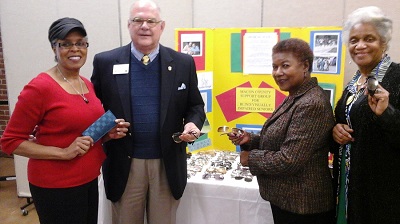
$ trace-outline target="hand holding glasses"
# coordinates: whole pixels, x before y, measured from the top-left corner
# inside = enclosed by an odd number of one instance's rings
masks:
[[[378,84],[379,84],[377,79],[374,77],[372,76],[367,78],[367,89],[370,96],[372,96],[376,93],[374,92],[379,92],[378,88]]]
[[[181,132],[177,132],[173,134],[172,137],[175,143],[181,143],[182,141],[183,140],[179,138],[182,134]],[[196,138],[194,139],[198,139],[197,133],[196,131],[192,131],[187,134],[190,134],[192,135]],[[192,144],[195,140],[191,142]]]
[[[221,136],[226,134],[232,142],[232,144],[237,145],[241,144],[240,143],[243,139],[245,132],[244,130],[237,128],[230,128],[227,126],[220,126],[217,131],[222,133],[219,135],[222,135]]]

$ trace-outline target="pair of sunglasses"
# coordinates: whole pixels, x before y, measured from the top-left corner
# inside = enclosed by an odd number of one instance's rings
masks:
[[[175,143],[180,143],[183,141],[178,137],[182,135],[182,133],[180,132],[175,132],[177,133],[173,133],[172,137]],[[197,132],[193,131],[193,132],[188,133],[192,135],[196,138],[197,139],[198,139],[197,134],[196,136]]]
[[[245,132],[241,129],[237,128],[231,128],[227,126],[220,126],[222,127],[218,127],[217,131],[222,134],[219,135],[229,134],[232,133],[236,135],[239,135],[244,133]]]

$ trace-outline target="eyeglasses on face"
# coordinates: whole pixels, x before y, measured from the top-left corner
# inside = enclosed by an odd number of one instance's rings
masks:
[[[66,49],[70,49],[74,46],[75,46],[79,49],[85,49],[89,47],[89,43],[84,41],[82,41],[80,42],[73,43],[69,42],[63,42],[55,43],[61,48]]]
[[[130,19],[130,21],[134,26],[138,26],[141,27],[144,23],[145,21],[147,25],[147,26],[151,28],[155,27],[158,24],[162,22],[162,20],[158,20],[154,18],[146,19],[136,17],[132,19]]]

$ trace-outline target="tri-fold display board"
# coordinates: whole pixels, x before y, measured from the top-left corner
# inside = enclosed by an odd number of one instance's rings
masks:
[[[296,27],[292,28],[286,27],[264,27],[262,28],[219,28],[211,29],[207,28],[179,29],[175,30],[176,50],[190,55],[194,58],[198,75],[199,87],[205,103],[205,109],[207,117],[206,129],[210,131],[204,133],[193,145],[188,145],[188,151],[192,151],[213,149],[237,151],[239,148],[231,144],[227,137],[217,132],[218,127],[223,126],[234,128],[240,128],[253,132],[258,132],[277,106],[283,101],[288,93],[280,91],[271,74],[272,68],[272,47],[280,40],[291,38],[300,38],[309,43],[314,55],[313,69],[312,76],[318,78],[319,85],[325,89],[333,108],[343,91],[345,50],[341,40],[342,32],[342,27]]]

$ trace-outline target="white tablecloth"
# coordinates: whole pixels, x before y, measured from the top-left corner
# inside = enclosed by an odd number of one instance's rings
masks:
[[[257,180],[254,178],[252,182],[246,182],[243,180],[236,180],[230,177],[230,171],[222,182],[214,179],[205,180],[201,178],[201,172],[189,179],[184,193],[179,205],[177,212],[177,224],[273,224],[273,220],[269,202],[262,199],[259,194]],[[105,198],[103,180],[100,175],[99,188],[100,199],[99,204],[99,224],[111,224],[111,202]]]

